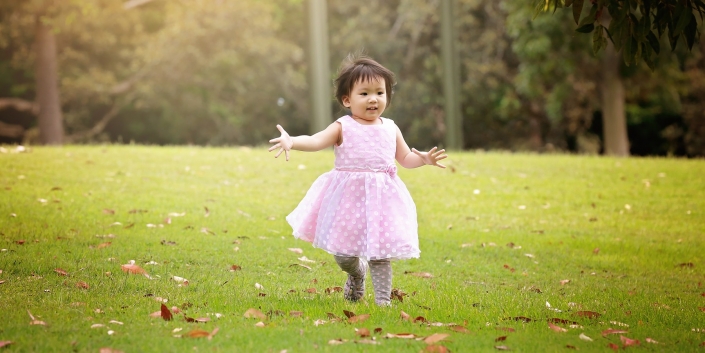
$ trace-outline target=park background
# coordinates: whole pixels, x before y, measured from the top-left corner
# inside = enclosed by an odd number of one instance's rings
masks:
[[[611,44],[593,53],[593,35],[577,32],[571,8],[554,10],[552,5],[565,3],[549,1],[539,12],[534,1],[511,0],[503,1],[472,0],[326,1],[280,0],[242,1],[202,0],[196,1],[36,0],[3,2],[0,6],[0,143],[109,143],[224,145],[262,145],[276,134],[274,125],[281,122],[293,135],[317,132],[312,91],[312,67],[324,70],[326,89],[316,97],[329,113],[328,122],[344,113],[333,98],[331,86],[337,67],[348,54],[363,51],[397,73],[394,103],[384,115],[395,120],[410,145],[423,149],[438,145],[454,148],[585,153],[604,153],[603,106],[617,107],[605,120],[627,128],[619,148],[606,151],[613,155],[705,156],[705,43],[696,40],[694,45],[686,41],[688,29],[699,34],[702,21],[696,13],[672,51],[668,35],[659,36],[661,45],[652,70],[644,60],[629,65],[615,59]],[[443,83],[446,57],[451,57],[455,101],[460,122],[448,127],[446,100],[450,95]],[[451,54],[444,57],[442,43],[444,18],[450,22]],[[311,61],[314,50],[323,51],[324,62]],[[591,1],[575,1],[585,7],[582,18],[588,17]],[[448,144],[447,135],[457,133],[456,142]],[[47,105],[55,108],[39,109],[41,95]],[[441,10],[452,2],[450,17]],[[322,19],[324,27],[313,27]]]

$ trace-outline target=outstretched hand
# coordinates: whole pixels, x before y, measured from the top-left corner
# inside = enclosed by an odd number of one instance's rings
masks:
[[[421,152],[412,147],[412,152],[419,156],[423,160],[424,164],[436,166],[442,168],[446,168],[446,166],[437,162],[448,157],[445,153],[445,149],[437,150],[437,147],[433,147],[430,151],[426,152]]]
[[[277,124],[276,127],[281,132],[281,136],[277,138],[272,139],[268,142],[275,144],[267,150],[270,152],[278,148],[280,148],[278,152],[275,156],[277,159],[283,151],[285,153],[286,161],[290,160],[289,159],[289,152],[293,146],[293,141],[289,134],[285,131],[281,125]]]

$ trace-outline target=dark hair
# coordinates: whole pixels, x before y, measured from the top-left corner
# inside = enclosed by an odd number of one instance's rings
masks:
[[[374,60],[364,55],[358,54],[357,55],[351,54],[342,62],[338,72],[338,76],[334,82],[335,88],[335,95],[338,102],[343,105],[342,100],[344,96],[349,96],[355,84],[360,81],[368,81],[379,78],[384,79],[387,98],[387,106],[391,106],[393,91],[393,87],[396,83],[394,73],[381,65]]]

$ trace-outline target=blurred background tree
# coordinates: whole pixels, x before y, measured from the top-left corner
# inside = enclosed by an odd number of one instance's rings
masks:
[[[292,134],[308,134],[312,121],[308,97],[307,24],[305,0],[264,0],[252,1],[198,0],[186,2],[130,0],[32,0],[22,3],[2,2],[0,13],[0,142],[130,142],[154,144],[262,145],[275,134],[274,125],[281,122]],[[605,153],[603,128],[605,49],[594,54],[594,35],[578,33],[572,11],[564,9],[535,17],[537,4],[520,0],[455,0],[456,47],[461,69],[460,90],[464,148]],[[363,51],[397,73],[394,103],[384,114],[398,123],[410,145],[421,149],[443,144],[445,133],[440,36],[440,2],[450,0],[374,0],[364,3],[328,0],[331,80],[341,60],[351,52]],[[679,40],[672,51],[666,27],[652,70],[642,59],[627,66],[619,59],[613,71],[622,82],[627,154],[705,156],[705,47],[697,41]],[[59,140],[48,140],[41,123],[39,59],[37,44],[37,17],[54,38],[56,58],[56,97],[61,131]],[[331,97],[320,97],[329,101],[335,117],[346,114]],[[702,28],[702,20],[697,17],[686,26]],[[590,16],[591,2],[585,2],[582,17]],[[639,7],[632,9],[638,18]]]

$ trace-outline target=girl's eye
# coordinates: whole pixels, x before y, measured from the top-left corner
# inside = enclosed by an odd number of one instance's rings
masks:
[[[366,96],[368,94],[366,93],[362,93],[363,96]]]
[[[384,95],[384,92],[380,92],[382,91],[378,92],[378,95]]]

